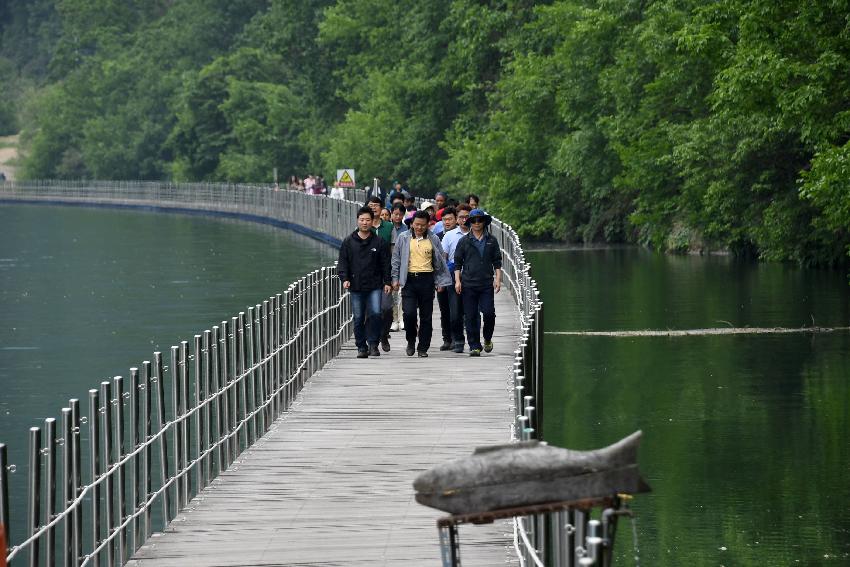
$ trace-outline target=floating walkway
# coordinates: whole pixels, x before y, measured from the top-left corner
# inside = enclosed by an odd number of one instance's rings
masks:
[[[139,566],[234,566],[279,565],[284,566],[440,565],[440,553],[436,519],[446,514],[415,503],[412,482],[420,472],[449,459],[468,455],[476,446],[509,442],[513,415],[511,375],[520,329],[517,307],[509,292],[496,294],[497,322],[494,352],[477,358],[440,350],[439,313],[435,305],[435,337],[427,359],[405,356],[404,331],[391,334],[392,351],[367,360],[356,359],[353,341],[348,342],[340,354],[309,379],[289,411],[275,421],[268,433],[252,446],[181,511],[162,533],[152,535],[127,564]],[[492,566],[517,562],[511,521],[504,520],[495,524],[465,527],[460,533],[464,566]]]

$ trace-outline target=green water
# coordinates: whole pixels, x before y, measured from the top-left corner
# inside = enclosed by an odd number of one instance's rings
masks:
[[[694,336],[680,338],[545,336],[544,437],[554,444],[579,449],[602,447],[640,428],[644,433],[639,465],[654,492],[638,496],[633,505],[638,515],[638,538],[641,565],[666,566],[717,565],[850,565],[850,335],[845,331],[828,334]],[[736,262],[731,258],[667,257],[636,250],[533,252],[528,255],[544,299],[546,331],[672,329],[736,326],[846,326],[850,320],[850,289],[843,271],[806,271],[783,265]],[[630,529],[623,529],[618,542],[619,565],[633,565]]]
[[[13,541],[20,541],[23,534],[27,428],[40,425],[46,417],[57,417],[69,398],[78,397],[87,415],[87,391],[115,375],[129,376],[128,369],[152,358],[153,351],[161,351],[168,361],[170,346],[192,337],[274,294],[284,291],[289,283],[310,270],[335,261],[337,252],[328,246],[290,232],[258,224],[184,215],[67,207],[0,205],[0,442],[9,445],[10,461],[19,467],[12,477]]]

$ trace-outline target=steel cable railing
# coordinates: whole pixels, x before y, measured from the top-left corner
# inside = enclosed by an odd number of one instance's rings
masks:
[[[9,549],[9,561],[27,554],[30,566],[61,557],[64,565],[112,565],[125,562],[154,531],[154,525],[164,526],[199,492],[267,430],[273,420],[288,408],[308,378],[336,354],[350,333],[351,308],[336,278],[335,265],[305,274],[288,289],[194,337],[191,347],[187,341],[172,347],[168,367],[159,352],[130,372],[129,384],[120,376],[89,391],[88,416],[82,415],[78,398],[62,409],[59,438],[54,419],[47,419],[44,427],[30,429],[27,538]],[[278,224],[334,244],[349,234],[359,203],[250,184],[76,181],[0,182],[0,200],[96,204],[212,213]],[[513,410],[512,439],[538,439],[543,416],[537,403],[542,397],[542,304],[518,235],[511,227],[495,218],[490,228],[502,248],[504,282],[515,300],[521,330],[506,387]],[[545,546],[541,517],[515,521],[517,548],[521,561],[530,563]],[[8,473],[15,468],[8,463],[6,447],[0,443],[0,525],[9,526]],[[348,191],[346,197],[362,197],[362,191]],[[56,464],[61,462],[59,483],[56,474]],[[82,433],[87,424],[88,440]]]

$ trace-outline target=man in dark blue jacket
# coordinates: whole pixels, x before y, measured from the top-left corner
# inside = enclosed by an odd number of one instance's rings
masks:
[[[471,211],[467,222],[470,227],[469,233],[458,242],[454,257],[455,288],[457,293],[462,296],[467,336],[471,356],[480,356],[482,348],[480,337],[481,312],[483,320],[484,351],[490,353],[493,349],[492,339],[495,327],[495,315],[494,294],[500,292],[502,257],[500,247],[497,241],[487,229],[492,221],[492,217],[482,210],[476,208]]]
[[[343,240],[339,253],[338,266],[338,275],[345,289],[349,290],[351,299],[355,340],[358,351],[357,357],[380,356],[378,348],[382,323],[380,315],[382,294],[389,294],[391,290],[391,262],[389,245],[371,229],[375,213],[368,207],[362,207],[358,212],[357,221],[358,229]]]

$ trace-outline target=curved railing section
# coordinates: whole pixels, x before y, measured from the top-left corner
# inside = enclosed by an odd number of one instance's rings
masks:
[[[162,528],[244,450],[263,434],[280,414],[286,411],[308,378],[336,354],[351,334],[350,304],[336,277],[336,266],[327,266],[307,274],[283,291],[181,344],[171,347],[169,365],[159,351],[124,378],[119,376],[89,391],[87,402],[72,398],[59,419],[47,418],[43,426],[29,429],[27,538],[9,548],[8,561],[27,556],[30,564],[92,565],[124,563],[157,528]],[[342,200],[249,184],[138,182],[34,181],[0,183],[0,202],[39,203],[137,208],[218,215],[257,221],[285,227],[337,246],[350,231],[359,203],[360,192],[350,190]],[[512,440],[539,438],[541,413],[535,402],[542,394],[542,303],[518,236],[510,226],[494,218],[491,230],[503,249],[503,280],[515,300],[521,331],[507,385],[513,410]],[[535,560],[542,544],[525,518],[515,521],[515,546],[522,562]],[[6,446],[0,443],[0,526],[9,534],[9,465]]]

